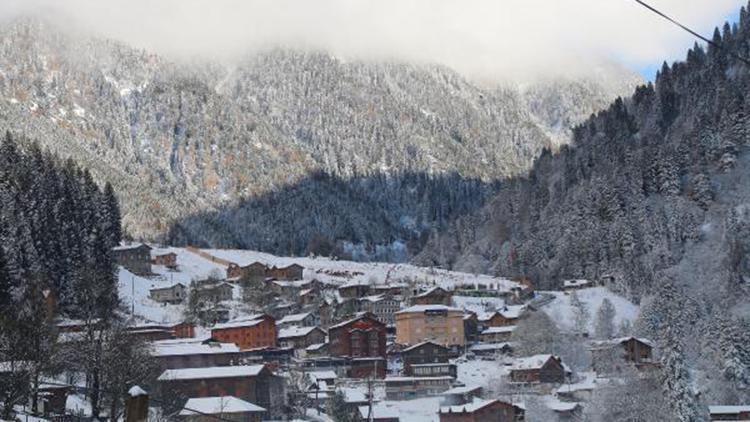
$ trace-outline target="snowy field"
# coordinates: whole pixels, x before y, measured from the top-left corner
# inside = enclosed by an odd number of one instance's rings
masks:
[[[586,306],[590,314],[589,323],[589,332],[593,332],[596,312],[605,298],[609,299],[613,305],[616,312],[614,320],[614,324],[615,328],[619,327],[622,321],[626,320],[633,323],[638,315],[639,307],[626,299],[614,293],[603,287],[594,287],[577,291],[578,297]],[[542,308],[558,325],[561,330],[572,330],[575,320],[572,306],[570,304],[570,295],[563,292],[553,291],[539,293],[549,294],[555,296],[555,300],[544,306]]]

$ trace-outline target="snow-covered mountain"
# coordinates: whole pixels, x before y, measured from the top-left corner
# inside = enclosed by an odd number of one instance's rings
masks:
[[[257,54],[230,66],[202,63],[174,63],[162,57],[111,41],[69,32],[31,18],[4,24],[0,30],[0,121],[5,128],[23,133],[54,151],[88,166],[98,179],[112,182],[122,199],[126,232],[141,238],[169,232],[182,242],[259,248],[275,252],[302,253],[314,237],[360,245],[388,244],[396,240],[411,240],[482,204],[495,187],[489,182],[527,170],[543,148],[567,142],[570,126],[632,89],[639,79],[617,67],[607,66],[588,79],[548,81],[530,86],[505,85],[501,88],[481,86],[442,66],[344,60],[325,53],[275,50]],[[302,205],[288,199],[299,197],[300,190],[315,192],[306,227],[315,226],[326,230],[303,230],[278,216],[292,215]],[[336,227],[356,225],[357,214],[369,222],[364,229],[343,230]],[[354,207],[334,201],[347,196]],[[409,199],[404,191],[423,195]],[[239,228],[250,220],[255,228]]]

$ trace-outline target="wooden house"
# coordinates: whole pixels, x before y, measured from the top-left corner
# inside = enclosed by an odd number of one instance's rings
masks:
[[[387,325],[392,326],[395,324],[395,315],[400,309],[401,302],[394,297],[388,294],[382,294],[384,295],[372,296],[367,296],[360,299],[360,310],[364,312],[369,312],[375,315],[377,319]]]
[[[413,364],[409,366],[409,372],[405,374],[408,376],[421,377],[437,377],[448,376],[455,379],[457,376],[457,365],[449,362],[444,363]]]
[[[221,396],[232,396],[258,405],[269,410],[269,416],[277,415],[284,403],[284,380],[271,372],[267,365],[251,365],[249,366],[235,366],[196,368],[172,369],[164,371],[158,378],[159,388],[161,392],[177,393],[189,398],[201,398]]]
[[[605,372],[616,371],[620,362],[625,362],[634,364],[637,366],[649,366],[655,364],[653,357],[653,343],[648,339],[629,336],[610,340],[591,342],[592,362],[594,369],[598,372]]]
[[[496,311],[482,314],[477,316],[478,329],[481,331],[491,327],[500,327],[516,325],[519,319],[525,310],[525,306],[519,305],[512,306],[506,306]]]
[[[304,267],[295,263],[284,267],[276,267],[276,266],[269,268],[266,272],[266,277],[273,278],[277,280],[286,281],[291,281],[302,280],[303,278]]]
[[[714,405],[709,407],[709,415],[711,421],[746,421],[750,420],[750,405]]]
[[[448,376],[443,377],[389,377],[385,378],[385,384],[386,398],[389,400],[409,400],[424,397],[438,395],[450,389],[455,378]]]
[[[512,382],[521,383],[560,383],[564,382],[566,374],[566,370],[560,358],[556,356],[547,354],[533,356],[515,359],[510,369],[510,377]]]
[[[164,266],[170,269],[174,269],[177,268],[177,254],[172,252],[162,254],[158,254],[152,257],[152,265],[157,265]]]
[[[318,327],[304,327],[290,326],[279,329],[278,338],[279,347],[290,347],[297,350],[305,349],[312,345],[325,343],[326,337],[326,332]]]
[[[498,400],[476,400],[471,403],[444,407],[439,408],[439,418],[440,422],[483,422],[487,421],[500,422],[515,422],[524,420],[524,411],[521,407],[505,402]]]
[[[385,405],[381,403],[375,403],[371,406],[358,406],[358,412],[359,420],[363,422],[400,422],[399,413],[397,409]]]
[[[372,357],[386,358],[386,326],[371,314],[366,313],[358,315],[352,319],[343,322],[330,327],[328,332],[329,338],[329,352],[331,356],[336,356],[357,358]]]
[[[319,318],[313,313],[308,312],[306,313],[292,314],[284,316],[284,317],[277,321],[277,325],[280,329],[282,328],[294,326],[303,327],[313,327],[319,325]]]
[[[443,363],[448,363],[451,358],[454,357],[449,348],[431,341],[425,341],[406,348],[402,349],[400,353],[403,365],[405,375],[413,375],[411,369],[411,365]]]
[[[156,302],[174,304],[182,303],[187,297],[187,288],[183,283],[178,283],[169,287],[161,288],[154,288],[149,290],[149,297]]]
[[[490,327],[481,332],[479,336],[481,341],[487,343],[496,343],[505,342],[509,341],[515,329],[515,326],[500,326],[498,327]]]
[[[222,282],[220,283],[199,285],[194,287],[198,300],[214,303],[231,300],[233,297],[233,287],[230,283]]]
[[[211,339],[204,340],[192,339],[181,339],[152,342],[151,353],[161,370],[208,367],[229,366],[239,364],[243,356],[238,346],[233,343],[221,343]]]
[[[343,298],[348,299],[354,299],[358,298],[363,297],[369,294],[370,290],[370,284],[363,282],[351,282],[343,285],[338,288],[339,295]]]
[[[257,261],[245,266],[241,266],[235,263],[230,263],[227,267],[227,279],[242,280],[248,282],[256,282],[265,280],[267,277],[267,273],[268,269],[267,265]]]
[[[418,294],[412,298],[412,305],[440,305],[451,306],[453,294],[450,292],[440,287],[435,287],[425,292]]]
[[[276,346],[278,334],[274,318],[266,314],[258,314],[240,318],[216,325],[211,330],[211,337],[217,341],[234,343],[243,350]]]
[[[214,422],[218,420],[238,422],[260,422],[264,419],[267,412],[265,408],[259,406],[244,400],[231,396],[217,396],[213,397],[190,398],[179,413],[180,420],[187,422]]]
[[[145,244],[136,244],[132,245],[120,246],[113,248],[113,255],[116,263],[132,273],[138,275],[148,276],[152,274],[151,265],[151,247]]]

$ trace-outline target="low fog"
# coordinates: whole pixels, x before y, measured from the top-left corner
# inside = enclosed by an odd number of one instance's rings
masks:
[[[616,61],[635,69],[682,57],[693,41],[690,36],[652,14],[631,0],[258,0],[56,0],[4,0],[0,16],[6,19],[25,14],[43,14],[71,28],[80,29],[123,41],[132,45],[176,58],[199,57],[230,61],[250,52],[279,46],[329,51],[343,58],[407,60],[445,64],[470,77],[486,80],[515,79],[585,73],[601,61]],[[714,27],[746,2],[738,0],[651,0],[653,4],[709,36]]]

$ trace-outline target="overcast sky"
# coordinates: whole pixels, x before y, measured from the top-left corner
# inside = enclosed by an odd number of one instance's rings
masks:
[[[652,67],[664,61],[681,58],[693,41],[690,36],[651,14],[631,0],[2,0],[0,12],[7,16],[43,10],[71,26],[82,27],[159,53],[176,56],[214,56],[226,59],[251,51],[278,45],[326,50],[343,57],[410,60],[443,63],[471,77],[486,79],[510,78],[521,79],[534,75],[548,76],[566,72],[580,73],[587,70],[591,63],[603,58],[619,61],[636,70]],[[747,2],[740,0],[649,0],[652,4],[708,35]]]

